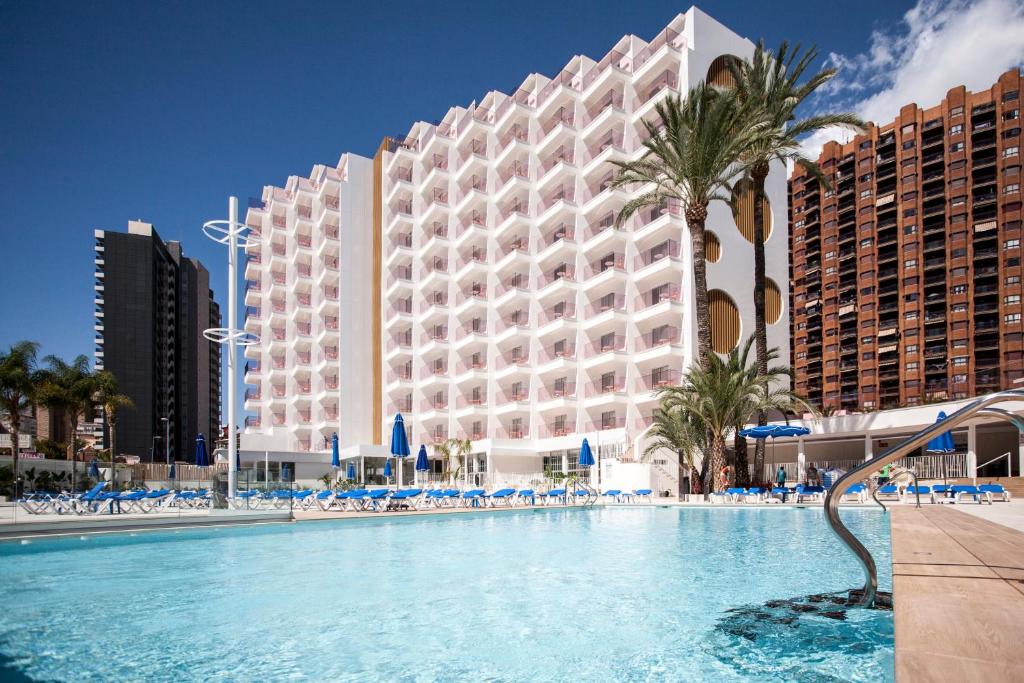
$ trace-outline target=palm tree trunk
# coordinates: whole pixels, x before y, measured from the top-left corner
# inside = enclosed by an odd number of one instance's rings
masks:
[[[706,491],[712,493],[717,490],[716,485],[717,474],[721,471],[724,465],[724,440],[718,435],[713,435],[710,446],[710,461],[708,470],[705,474],[706,486]]]
[[[69,441],[68,446],[68,457],[71,462],[71,489],[73,493],[76,489],[77,467],[77,463],[75,451],[75,428],[77,421],[77,416],[73,410],[68,410],[69,433],[68,437]]]
[[[735,479],[735,486],[745,488],[749,485],[750,481],[748,459],[748,447],[747,440],[743,437],[738,435],[739,428],[737,429],[735,439],[734,438],[736,459],[734,475]]]
[[[111,490],[117,490],[117,479],[115,455],[116,453],[116,419],[112,414],[112,412],[109,408],[104,411],[107,416],[107,421],[110,438],[111,468],[112,468],[111,482]]]
[[[12,499],[16,500],[20,497],[19,484],[19,451],[20,429],[20,416],[17,410],[10,413],[10,428],[12,443],[12,466],[13,470],[12,495]]]
[[[707,217],[707,207],[702,205],[695,205],[686,207],[685,215],[691,240],[693,264],[695,304],[698,350],[698,357],[702,367],[706,368],[711,350],[709,305],[706,272],[705,247],[705,224]]]
[[[753,226],[754,274],[754,295],[756,364],[758,373],[763,377],[767,377],[768,365],[768,353],[766,323],[766,307],[765,298],[766,284],[765,261],[765,245],[764,187],[770,166],[766,163],[756,165],[752,172],[754,196]],[[764,459],[765,440],[760,439],[755,442],[755,460]],[[757,416],[757,425],[767,425],[767,416],[764,410],[759,410]]]

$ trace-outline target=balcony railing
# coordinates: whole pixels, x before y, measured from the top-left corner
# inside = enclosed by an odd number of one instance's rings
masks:
[[[441,325],[432,328],[421,335],[421,344],[426,344],[432,342],[444,342],[448,341],[448,329],[446,325]]]
[[[435,396],[422,401],[420,405],[420,412],[426,412],[432,410],[446,410],[448,407],[448,402],[447,397],[441,396]]]
[[[549,233],[541,238],[541,246],[543,250],[554,244],[563,240],[569,242],[573,241],[575,237],[575,227],[562,223]]]
[[[571,398],[576,397],[576,382],[569,381],[554,385],[541,387],[538,398],[544,401]]]
[[[667,344],[677,344],[680,340],[680,331],[677,327],[665,326],[651,331],[642,335],[637,346],[637,351],[642,351],[652,349]]]
[[[626,389],[626,380],[624,375],[618,375],[610,379],[604,379],[587,385],[585,394],[587,398],[612,393],[623,393]]]
[[[499,356],[496,361],[496,369],[500,370],[508,367],[519,366],[526,366],[529,362],[529,353],[525,351],[518,355],[512,354],[504,354]]]
[[[542,325],[562,319],[571,320],[575,318],[575,304],[568,302],[562,302],[541,312],[538,322]]]
[[[456,409],[462,409],[472,407],[482,407],[487,405],[486,396],[482,394],[475,396],[458,396],[456,402]]]
[[[639,269],[650,265],[665,258],[679,259],[680,255],[680,243],[675,240],[669,240],[661,244],[648,250],[636,257],[634,268]]]
[[[538,284],[541,287],[545,287],[553,283],[563,280],[570,282],[575,281],[575,268],[566,264],[551,272],[541,276]]]
[[[571,420],[565,421],[557,421],[541,425],[539,430],[541,438],[549,438],[569,436],[576,432],[576,422]]]
[[[514,252],[519,252],[523,254],[529,254],[529,239],[524,237],[519,237],[498,248],[497,257],[499,260]]]
[[[420,375],[421,379],[426,379],[432,377],[443,377],[448,375],[448,366],[447,362],[442,362],[440,363],[432,363],[422,368]]]
[[[575,359],[576,355],[576,346],[575,342],[564,341],[542,348],[539,353],[539,362],[544,363],[562,359],[569,360]]]
[[[527,428],[521,427],[499,427],[496,431],[496,438],[503,439],[522,439],[529,438],[529,433]]]
[[[597,301],[586,306],[585,312],[586,318],[591,318],[600,315],[609,311],[625,311],[625,295],[621,294],[613,294],[615,295],[603,297]]]
[[[586,349],[586,358],[594,357],[609,352],[625,350],[625,335],[611,335],[606,338],[589,343]]]
[[[542,136],[546,136],[558,126],[563,125],[569,128],[574,128],[575,116],[573,110],[566,107],[560,107],[550,118],[541,125]]]
[[[609,270],[625,270],[625,254],[621,253],[612,253],[590,263],[585,270],[585,279],[589,279]]]
[[[486,370],[487,364],[485,359],[482,358],[477,360],[459,361],[457,365],[457,373],[462,374],[468,372],[479,370]]]
[[[654,288],[636,299],[636,310],[642,310],[659,304],[668,301],[677,302],[681,301],[681,287],[678,285],[672,285]]]
[[[624,428],[626,425],[626,417],[616,417],[614,418],[605,418],[590,422],[587,425],[586,431],[602,431],[620,428]]]
[[[486,286],[481,285],[459,292],[457,299],[457,304],[461,305],[469,300],[474,299],[482,301],[486,301],[487,297],[487,290]]]
[[[637,384],[638,391],[655,391],[668,386],[677,386],[681,383],[682,373],[677,370],[662,370],[655,372],[649,373],[640,377]]]

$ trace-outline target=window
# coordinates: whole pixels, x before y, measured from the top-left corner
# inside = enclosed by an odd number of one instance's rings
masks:
[[[1007,184],[1004,188],[1003,192],[1006,194],[1016,193],[1019,192],[1020,188],[1019,184],[1013,183],[1015,184]]]
[[[917,344],[908,344],[905,348],[905,353],[909,355],[917,354],[918,348]]]
[[[966,267],[959,267],[957,268],[953,268],[950,272],[953,277],[965,277],[967,272]]]
[[[918,311],[914,310],[905,312],[904,316],[905,320],[916,320],[918,316]]]
[[[861,336],[860,340],[862,344],[867,345],[872,344],[874,341],[874,336],[870,335],[866,335],[868,336]]]
[[[953,383],[957,384],[962,383],[967,383],[967,374],[953,374],[952,379]]]
[[[950,254],[951,258],[962,258],[966,257],[966,248],[956,248],[951,250]]]
[[[1007,147],[1003,152],[1002,157],[1007,158],[1017,156],[1019,152],[1019,149],[1016,145],[1011,147]]]
[[[950,288],[950,295],[961,295],[967,293],[967,286],[964,284],[955,285]]]
[[[875,355],[874,352],[863,352],[861,358],[866,361],[874,359]]]
[[[911,371],[916,372],[918,369],[918,362],[908,362],[905,366],[906,371],[911,372]]]
[[[904,227],[903,234],[906,235],[912,235],[916,233],[916,225],[909,225]]]
[[[963,106],[957,106],[951,108],[949,112],[949,116],[952,117],[961,116],[963,112]]]
[[[1005,279],[1005,285],[1011,285],[1020,284],[1021,280],[1020,276],[1007,276]]]
[[[1020,239],[1010,239],[1005,241],[1003,246],[1004,250],[1018,249],[1020,246]]]
[[[870,197],[872,193],[871,189],[865,189],[860,192],[860,196],[861,198],[865,198]]]
[[[963,132],[963,124],[955,124],[949,128],[949,135],[952,136],[960,134]]]
[[[960,206],[966,203],[966,195],[963,195],[952,198],[950,204],[955,207]]]
[[[952,348],[967,348],[967,340],[962,338],[960,339],[954,339],[952,342]]]
[[[967,312],[969,306],[965,303],[958,303],[951,306],[951,311],[954,313],[958,313]]]
[[[1004,112],[1003,117],[1004,120],[1015,120],[1019,118],[1019,109],[1011,109]]]
[[[1017,137],[1020,135],[1020,127],[1015,127],[1005,130],[1002,134],[1002,138],[1007,139]]]
[[[903,263],[904,268],[913,268],[917,266],[917,259],[906,259]]]
[[[1019,305],[1021,301],[1021,295],[1008,295],[1004,297],[1004,305]]]
[[[916,144],[915,140],[911,139],[906,141],[902,143],[902,149],[906,150],[914,148]]]
[[[955,356],[951,359],[952,361],[952,365],[957,366],[966,366],[968,362],[968,356]]]
[[[1003,94],[1002,101],[1004,102],[1017,100],[1019,96],[1019,92],[1015,90],[1013,91],[1009,91]]]
[[[964,142],[955,142],[950,145],[950,152],[953,153],[961,151],[964,149]]]
[[[1004,316],[1004,322],[1008,324],[1019,324],[1021,321],[1021,313],[1012,313]]]

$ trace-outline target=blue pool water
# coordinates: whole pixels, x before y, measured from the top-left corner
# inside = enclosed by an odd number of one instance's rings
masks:
[[[893,680],[893,630],[890,612],[853,609],[841,620],[810,614],[767,617],[756,610],[767,601],[848,589],[863,582],[858,566],[826,529],[821,509],[722,509],[639,507],[313,522],[252,528],[226,528],[0,543],[0,662],[34,680],[281,680],[494,681]],[[876,555],[883,590],[892,585],[888,520],[880,511],[847,509],[842,515]]]

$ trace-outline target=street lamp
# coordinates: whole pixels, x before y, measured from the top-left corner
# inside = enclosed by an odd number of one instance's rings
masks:
[[[165,465],[169,466],[169,417],[161,417],[160,419],[164,424],[165,432],[164,436],[165,454]]]
[[[226,328],[209,328],[202,333],[208,340],[227,345],[228,351],[227,365],[228,459],[228,476],[227,499],[234,499],[237,483],[237,474],[235,467],[237,456],[236,423],[235,419],[237,374],[236,369],[237,346],[248,346],[258,344],[260,340],[257,335],[237,329],[237,251],[259,243],[259,236],[251,232],[249,226],[238,222],[238,197],[229,197],[229,219],[209,221],[202,226],[204,234],[209,238],[228,247],[228,319]]]

